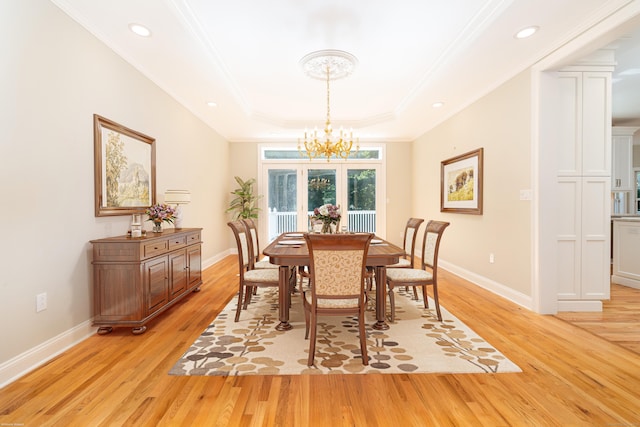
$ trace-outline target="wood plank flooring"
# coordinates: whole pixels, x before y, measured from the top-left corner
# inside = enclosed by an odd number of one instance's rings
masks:
[[[43,366],[0,390],[0,425],[51,426],[438,426],[629,426],[640,424],[640,355],[557,317],[537,315],[446,272],[440,274],[440,300],[445,307],[522,368],[522,373],[496,374],[438,374],[205,377],[180,377],[166,375],[170,368],[236,292],[236,257],[230,256],[204,272],[202,291],[192,295],[149,324],[146,334],[134,336],[128,328],[116,329],[109,335],[91,337]]]
[[[558,313],[557,317],[589,331],[594,334],[627,348],[640,354],[640,290],[612,283],[610,300],[603,302],[603,311],[595,313],[589,312],[566,312]]]

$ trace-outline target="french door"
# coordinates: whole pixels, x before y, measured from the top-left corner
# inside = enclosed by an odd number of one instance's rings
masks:
[[[283,232],[309,231],[309,217],[315,208],[328,203],[340,205],[342,214],[340,225],[354,232],[372,232],[381,236],[385,235],[384,214],[384,182],[380,163],[348,163],[263,163],[261,179],[259,185],[262,196],[260,221],[261,237],[269,242]]]

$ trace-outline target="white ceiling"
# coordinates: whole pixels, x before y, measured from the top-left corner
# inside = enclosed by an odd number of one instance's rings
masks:
[[[580,34],[629,0],[355,0],[111,0],[107,1],[51,0],[58,6],[229,141],[294,141],[307,127],[322,126],[326,113],[326,82],[306,77],[298,63],[305,54],[322,49],[344,50],[356,56],[359,63],[351,76],[331,82],[331,115],[333,126],[353,127],[362,141],[389,141],[412,140]],[[618,87],[624,95],[631,90],[627,83],[614,81],[614,114],[627,120],[640,118],[637,99],[627,100],[617,95]],[[640,44],[626,39],[616,45],[632,53],[616,55],[617,60],[640,58]],[[140,38],[127,29],[130,23],[144,24],[153,32],[150,38]],[[541,28],[533,37],[522,41],[513,37],[517,31],[531,24]],[[444,101],[444,107],[434,109],[431,104]],[[207,106],[210,101],[217,103],[217,107]]]

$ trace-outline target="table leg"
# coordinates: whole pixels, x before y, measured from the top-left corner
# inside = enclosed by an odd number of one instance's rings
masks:
[[[290,292],[289,290],[290,270],[289,266],[281,265],[279,268],[279,318],[280,322],[276,327],[277,330],[284,331],[292,329],[292,327],[289,322]]]
[[[372,327],[373,329],[380,330],[386,330],[390,328],[386,321],[386,266],[377,266],[375,269],[376,291],[376,323]]]

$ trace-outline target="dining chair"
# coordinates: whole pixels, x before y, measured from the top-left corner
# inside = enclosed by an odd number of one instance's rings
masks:
[[[395,322],[395,306],[394,287],[399,286],[407,286],[415,288],[422,287],[423,299],[425,308],[429,308],[428,303],[427,286],[433,286],[433,293],[438,321],[442,321],[442,319],[438,296],[437,281],[438,252],[443,232],[451,223],[431,220],[427,224],[424,235],[422,245],[422,251],[421,268],[387,268],[386,272],[391,314],[391,322]]]
[[[403,248],[405,252],[405,255],[399,259],[398,263],[386,267],[388,268],[414,268],[415,250],[415,244],[419,229],[424,220],[421,218],[409,218],[405,226],[403,244]],[[414,298],[418,300],[417,289],[413,286]],[[408,292],[408,285],[406,289]]]
[[[305,333],[305,339],[310,339],[308,362],[308,366],[314,365],[318,316],[325,315],[357,315],[358,320],[362,362],[364,366],[368,364],[364,315],[366,303],[365,298],[365,283],[366,259],[373,234],[367,233],[345,235],[341,234],[305,234],[310,257],[309,271],[312,287],[302,292],[306,328]]]
[[[422,218],[409,218],[406,224],[404,232],[403,247],[405,255],[399,259],[398,263],[386,267],[388,268],[414,268],[415,246],[419,228],[424,221]]]
[[[228,222],[228,226],[232,229],[236,242],[238,250],[239,278],[238,304],[235,319],[235,323],[239,320],[241,309],[246,309],[251,297],[253,289],[259,287],[279,287],[279,273],[278,269],[258,269],[254,268],[254,259],[252,247],[245,222],[241,220]]]
[[[252,248],[254,264],[253,268],[257,269],[268,268],[276,268],[277,270],[278,266],[270,263],[268,257],[264,257],[260,259],[261,254],[260,250],[258,234],[257,228],[255,223],[252,218],[246,218],[242,219],[248,231],[251,238],[250,241]]]

